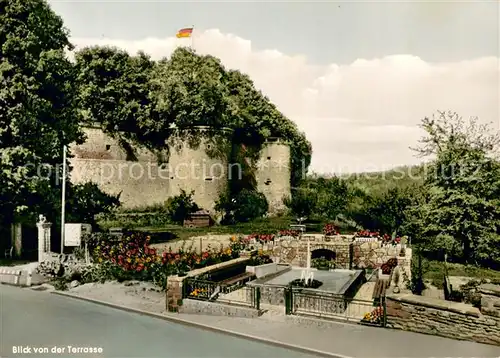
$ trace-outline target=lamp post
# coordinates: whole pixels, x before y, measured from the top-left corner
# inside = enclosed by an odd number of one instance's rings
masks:
[[[65,253],[64,252],[64,248],[65,228],[65,207],[66,185],[66,153],[67,149],[65,144],[63,147],[63,161],[62,182],[62,188],[61,221],[61,254]]]

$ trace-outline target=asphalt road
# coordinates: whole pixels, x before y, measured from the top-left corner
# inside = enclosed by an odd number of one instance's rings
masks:
[[[314,356],[269,345],[173,323],[158,319],[56,295],[8,286],[0,284],[0,357],[147,357],[178,358],[183,357],[224,358],[265,358],[314,358]]]

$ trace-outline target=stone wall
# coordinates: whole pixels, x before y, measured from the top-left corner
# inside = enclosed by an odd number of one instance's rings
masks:
[[[405,247],[405,256],[400,256],[401,250],[401,245],[385,245],[378,241],[373,241],[371,242],[353,242],[353,268],[361,269],[366,268],[370,268],[374,269],[379,267],[390,259],[396,257],[398,260],[399,264],[405,271],[408,277],[412,276],[410,268],[411,266],[412,252],[411,248]]]
[[[387,321],[388,327],[403,330],[446,337],[454,339],[473,341],[487,344],[500,345],[500,317],[496,316],[499,310],[494,310],[495,315],[491,315],[491,311],[483,309],[482,311],[467,304],[447,301],[433,298],[411,295],[402,295],[400,296],[387,296]]]
[[[481,312],[486,315],[492,316],[500,319],[500,285],[488,284],[483,284],[479,286],[479,291],[481,295]]]
[[[307,261],[307,240],[303,238],[284,241],[281,241],[273,247],[273,256],[275,256],[280,264],[289,264],[293,266],[306,267]],[[327,237],[319,241],[311,239],[310,246],[311,253],[315,250],[322,249],[330,250],[336,253],[336,268],[343,269],[351,269],[352,265],[351,259],[352,243],[350,240],[345,240],[340,237],[333,238],[327,241],[328,237]]]
[[[260,316],[262,312],[254,308],[238,306],[215,302],[201,301],[199,300],[189,299],[184,300],[182,306],[178,308],[180,313],[189,314],[201,314],[219,316],[227,316],[245,318],[255,318]]]

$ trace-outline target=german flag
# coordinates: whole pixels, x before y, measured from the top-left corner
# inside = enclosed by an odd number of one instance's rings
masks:
[[[193,28],[194,27],[189,27],[191,28],[183,28],[178,31],[176,35],[177,38],[188,38],[192,36]]]

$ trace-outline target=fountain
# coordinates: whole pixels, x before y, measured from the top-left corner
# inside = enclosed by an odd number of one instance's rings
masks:
[[[306,267],[301,273],[301,281],[303,281],[305,287],[306,287],[313,283],[314,277],[313,271],[311,271],[311,259],[310,244],[310,240],[308,237],[307,246],[307,260]]]

